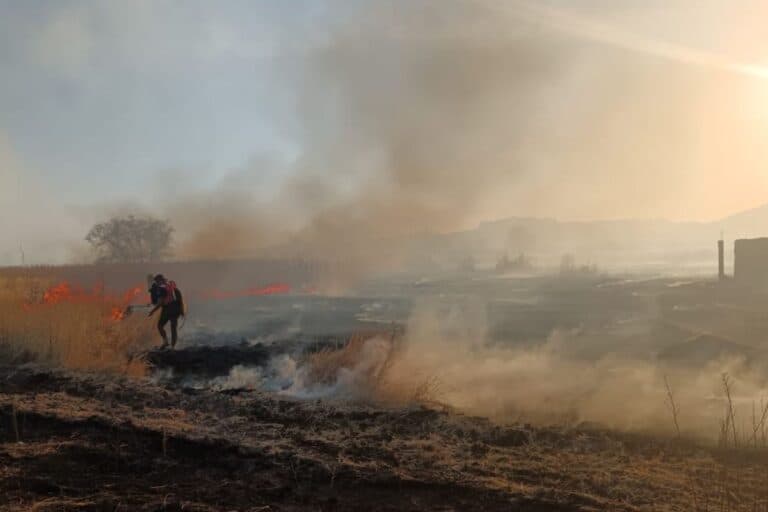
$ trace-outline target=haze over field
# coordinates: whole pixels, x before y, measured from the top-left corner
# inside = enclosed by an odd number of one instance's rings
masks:
[[[768,3],[755,0],[137,0],[0,0],[0,451],[0,510],[388,510],[457,510],[768,511],[768,144]]]
[[[109,5],[86,1],[20,3],[0,1],[0,64],[6,71],[0,90],[0,264],[25,262],[63,262],[82,257],[82,238],[92,224],[113,213],[140,212],[167,218],[177,227],[177,257],[239,257],[266,253],[335,256],[341,243],[351,251],[383,252],[376,242],[426,232],[451,232],[509,216],[557,218],[563,220],[660,219],[712,222],[768,200],[768,153],[763,142],[768,128],[768,41],[762,36],[765,5],[756,1],[730,2],[566,1],[423,0],[394,2],[306,0],[288,6],[272,2],[222,2],[215,8],[204,2],[134,2]],[[675,226],[669,238],[690,238],[689,251],[728,228],[733,235],[758,234],[763,216],[736,225]],[[646,227],[627,233],[653,241],[657,231]]]

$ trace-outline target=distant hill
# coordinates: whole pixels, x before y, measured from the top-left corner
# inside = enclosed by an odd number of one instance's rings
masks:
[[[768,236],[768,202],[767,204],[732,215],[712,224],[715,224],[722,227],[725,232],[726,237],[730,239]]]
[[[704,271],[716,265],[716,243],[722,230],[729,244],[736,238],[768,236],[768,204],[739,213],[714,222],[680,222],[657,220],[563,221],[547,218],[512,217],[483,223],[473,229],[454,233],[422,235],[409,240],[411,250],[418,255],[426,255],[422,259],[449,265],[454,265],[470,256],[481,265],[491,265],[505,254],[512,256],[523,253],[532,257],[534,261],[546,266],[557,265],[563,254],[572,254],[579,263],[622,268],[641,266],[700,268]]]

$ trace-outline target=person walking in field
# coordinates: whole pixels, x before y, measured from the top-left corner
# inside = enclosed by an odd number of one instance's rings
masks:
[[[163,341],[161,349],[166,349],[169,345],[165,327],[170,321],[171,333],[171,342],[170,347],[175,349],[178,339],[178,321],[181,316],[184,316],[185,312],[183,297],[181,292],[174,281],[167,280],[162,274],[158,274],[154,277],[149,291],[152,303],[155,307],[147,314],[151,318],[158,309],[161,311],[157,326]]]

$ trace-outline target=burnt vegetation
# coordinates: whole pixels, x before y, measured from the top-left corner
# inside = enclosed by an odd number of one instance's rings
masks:
[[[765,326],[743,327],[760,295],[747,296],[724,283],[670,279],[634,280],[589,273],[499,277],[495,271],[423,282],[393,281],[354,296],[332,297],[306,292],[302,285],[333,268],[300,261],[169,264],[190,294],[194,311],[177,352],[152,350],[152,325],[139,315],[115,322],[105,300],[116,294],[60,285],[60,276],[93,278],[98,269],[109,282],[126,282],[146,268],[139,264],[7,270],[0,294],[0,432],[0,509],[17,510],[534,510],[668,510],[745,511],[766,510],[766,422],[768,407],[760,397],[762,365],[757,357]],[[196,293],[212,285],[214,275],[226,290],[266,286],[271,278],[293,283],[288,294],[256,297]],[[631,358],[631,365],[607,366],[605,356]],[[723,353],[730,358],[727,375],[719,370]]]
[[[4,471],[0,480],[0,506],[7,510],[361,510],[528,510],[532,511],[645,510],[765,510],[767,493],[763,484],[768,468],[758,457],[736,458],[733,451],[702,450],[686,442],[607,432],[593,427],[537,428],[527,425],[500,427],[484,419],[417,407],[389,410],[360,405],[299,401],[256,393],[229,395],[207,391],[171,390],[145,383],[76,376],[58,372],[2,369],[5,387],[0,396],[0,462]]]

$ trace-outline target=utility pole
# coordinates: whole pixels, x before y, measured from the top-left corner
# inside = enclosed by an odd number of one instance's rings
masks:
[[[725,270],[725,253],[724,234],[721,230],[721,235],[718,244],[718,277],[720,281],[724,281],[726,279]]]

